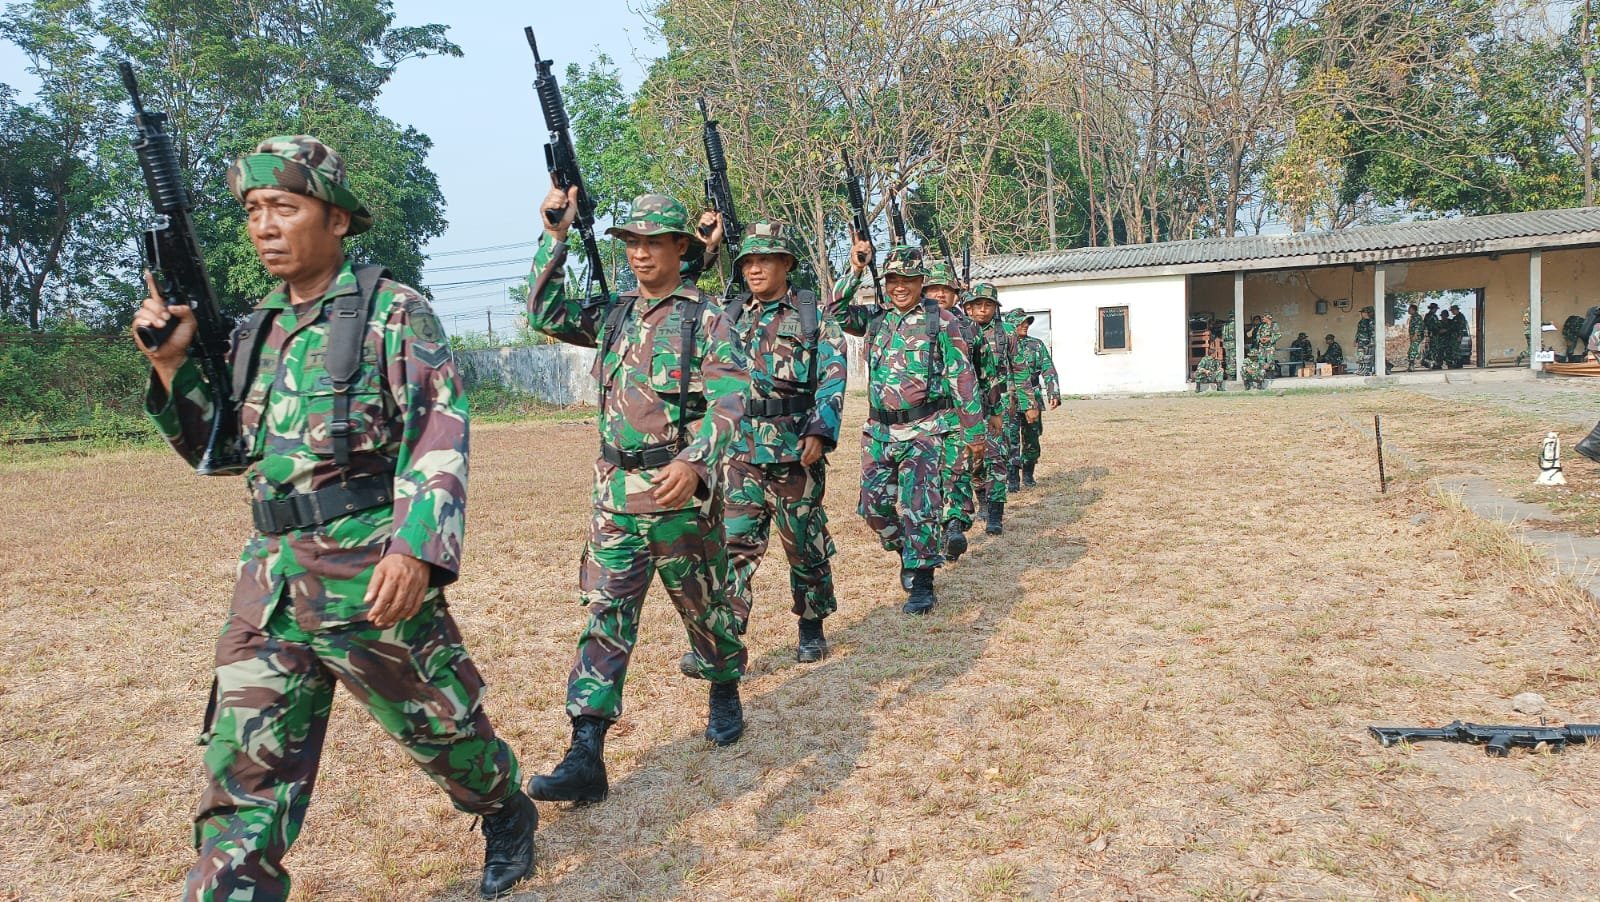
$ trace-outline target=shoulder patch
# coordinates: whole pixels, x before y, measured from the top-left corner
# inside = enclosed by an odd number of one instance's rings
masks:
[[[435,344],[447,343],[447,339],[441,323],[436,314],[425,304],[408,304],[410,325],[417,338],[422,341]]]

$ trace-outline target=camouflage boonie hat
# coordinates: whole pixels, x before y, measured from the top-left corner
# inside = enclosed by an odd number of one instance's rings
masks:
[[[1004,313],[1004,319],[1009,323],[1015,325],[1030,324],[1034,322],[1035,318],[1019,309],[1015,309]]]
[[[227,170],[227,181],[230,191],[242,204],[250,191],[262,188],[273,188],[313,197],[350,212],[351,222],[347,236],[359,235],[373,226],[372,212],[349,190],[344,161],[338,153],[316,138],[306,135],[273,136],[261,142],[253,153],[241,156]]]
[[[964,301],[968,305],[981,302],[992,303],[998,307],[999,302],[996,287],[991,283],[979,282],[973,284]]]
[[[735,266],[746,256],[761,254],[777,254],[786,255],[798,263],[798,256],[791,247],[786,237],[787,228],[780,222],[758,222],[751,225],[748,233],[739,245],[734,261]]]
[[[958,283],[948,264],[941,261],[937,261],[926,267],[925,287],[941,286],[959,290]]]
[[[926,277],[928,273],[924,263],[922,251],[914,246],[901,245],[890,249],[885,259],[882,269],[882,276],[896,275],[911,278]]]
[[[606,232],[609,236],[621,239],[626,235],[646,236],[667,234],[682,235],[689,239],[689,246],[686,250],[685,257],[698,256],[704,251],[704,243],[691,222],[688,210],[674,198],[660,194],[645,194],[634,199],[628,217],[621,223],[608,228]]]

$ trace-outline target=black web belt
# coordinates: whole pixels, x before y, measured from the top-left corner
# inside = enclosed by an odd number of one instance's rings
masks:
[[[762,418],[773,418],[808,412],[815,404],[815,395],[809,393],[785,398],[747,398],[745,412],[747,416]]]
[[[887,410],[875,407],[870,407],[870,417],[873,421],[886,425],[901,425],[918,421],[937,413],[952,408],[949,399],[942,399],[937,401],[925,403],[908,409],[898,410]]]
[[[664,466],[674,460],[685,446],[679,441],[650,446],[639,450],[623,450],[605,443],[601,444],[601,457],[613,465],[625,470],[653,469]]]
[[[392,475],[373,475],[356,478],[309,493],[297,493],[282,498],[251,501],[254,524],[259,532],[270,535],[279,535],[290,531],[318,526],[357,512],[391,504],[394,499]]]

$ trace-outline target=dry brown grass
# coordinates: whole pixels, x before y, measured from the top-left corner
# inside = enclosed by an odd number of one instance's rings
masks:
[[[1383,750],[1363,734],[1367,723],[1513,720],[1506,698],[1533,689],[1573,719],[1600,719],[1593,652],[1574,601],[1505,535],[1433,500],[1413,475],[1378,496],[1369,442],[1341,421],[1386,412],[1385,432],[1431,467],[1430,450],[1413,444],[1438,402],[1387,393],[1076,402],[1049,421],[1040,487],[1013,502],[1005,543],[979,538],[970,557],[941,575],[942,606],[926,620],[901,617],[894,565],[854,516],[855,446],[837,456],[830,508],[839,544],[840,613],[829,623],[836,654],[821,666],[794,665],[784,566],[774,558],[762,568],[745,700],[750,731],[738,746],[716,751],[701,740],[705,687],[675,674],[683,633],[658,590],[651,595],[622,719],[609,740],[612,799],[582,810],[542,805],[539,876],[522,886],[526,899],[663,898],[1486,898],[1519,889],[1522,900],[1599,896],[1591,750],[1497,761],[1468,746]],[[8,515],[0,547],[0,718],[0,898],[170,898],[189,861],[186,824],[199,783],[195,734],[236,550],[246,529],[236,483],[191,478],[169,454],[130,452],[64,463],[0,469],[0,501]],[[468,567],[452,602],[490,687],[489,710],[530,771],[546,769],[564,749],[563,682],[580,617],[574,586],[593,433],[583,425],[486,426],[477,432]],[[290,857],[299,899],[465,899],[475,878],[480,841],[376,727],[339,702],[306,832]],[[1479,416],[1488,438],[1461,451],[1462,462],[1524,436]]]

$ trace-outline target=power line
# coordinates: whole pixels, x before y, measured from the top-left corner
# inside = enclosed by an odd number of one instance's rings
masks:
[[[530,241],[498,245],[438,252],[428,254],[429,259],[444,257],[462,256],[536,246],[538,241]]]

